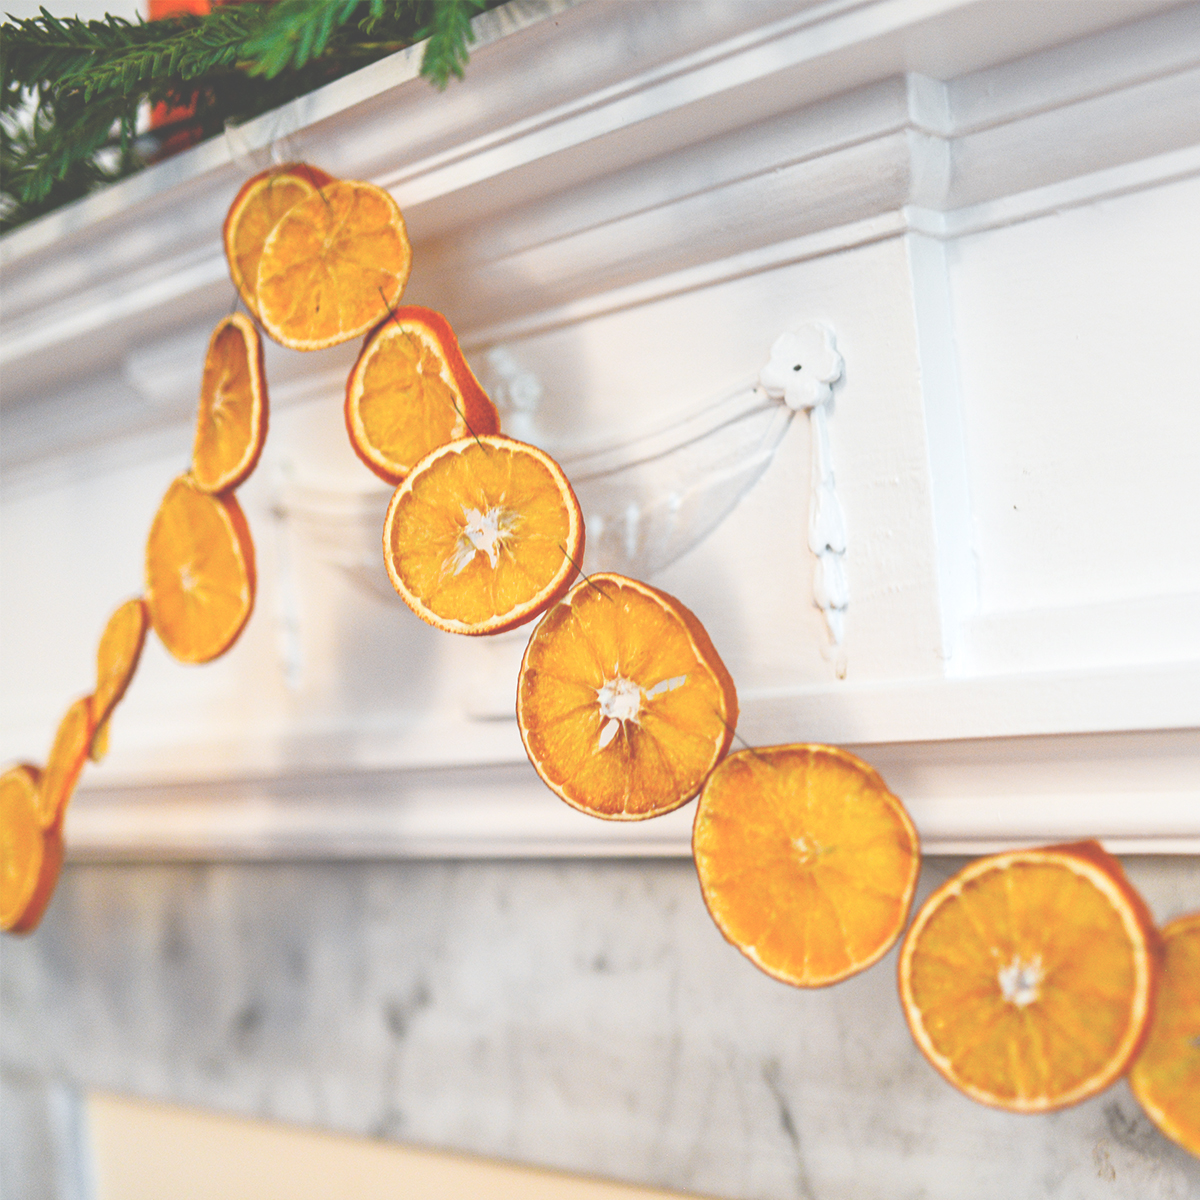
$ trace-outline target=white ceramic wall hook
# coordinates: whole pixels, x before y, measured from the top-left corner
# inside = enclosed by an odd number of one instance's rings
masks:
[[[770,359],[759,374],[760,388],[770,397],[786,404],[792,410],[810,413],[812,451],[811,494],[808,543],[816,558],[813,582],[814,603],[822,610],[834,645],[841,645],[849,597],[845,567],[846,539],[844,518],[836,494],[827,422],[833,384],[843,375],[843,361],[831,330],[813,322],[779,337],[772,346]]]

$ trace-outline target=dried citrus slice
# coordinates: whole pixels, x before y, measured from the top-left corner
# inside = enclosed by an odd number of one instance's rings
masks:
[[[87,759],[95,728],[92,713],[92,697],[87,696],[78,698],[69,708],[60,721],[45,769],[41,774],[39,800],[39,814],[43,828],[50,828],[60,822]]]
[[[448,442],[421,459],[394,494],[386,514],[383,535],[385,565],[395,589],[419,617],[444,631],[472,635],[498,633],[529,621],[567,592],[583,553],[584,527],[581,510],[565,474],[549,455],[535,447],[496,435]]]
[[[40,773],[36,767],[22,764],[11,767],[0,776],[0,930],[13,931],[28,910],[37,890],[44,856],[44,839],[40,811]]]
[[[785,745],[737,751],[722,761],[710,775],[700,796],[694,824],[693,851],[704,900],[723,935],[767,974],[798,987],[816,987],[836,983],[877,962],[901,935],[910,908],[920,865],[918,837],[906,810],[875,770],[847,751],[824,745]]]
[[[148,625],[148,612],[145,602],[139,597],[125,602],[116,609],[110,617],[102,634],[97,651],[97,682],[92,702],[92,714],[97,732],[105,724],[114,707],[123,697],[140,659]]]
[[[443,315],[424,308],[408,306],[398,309],[369,334],[347,382],[345,417],[352,447],[368,468],[393,485],[398,484],[423,456],[444,443],[470,435],[496,434],[500,431],[497,411],[463,358],[453,331]]]
[[[953,1084],[976,1101],[1016,1112],[1045,1112],[1071,1105],[1099,1093],[1125,1072],[1146,1031],[1158,974],[1157,936],[1146,906],[1128,882],[1117,861],[1092,842],[1008,852],[974,861],[938,889],[920,909],[903,943],[899,963],[899,990],[904,1011],[915,1040],[928,1059]]]
[[[1194,913],[1171,922],[1161,930],[1164,952],[1163,967],[1149,1035],[1128,1076],[1135,1097],[1161,1131],[1193,1154],[1200,1157],[1200,913]]]
[[[246,182],[236,196],[227,214],[223,228],[224,247],[232,279],[245,304],[257,316],[258,310],[256,289],[258,266],[266,238],[282,216],[298,202],[311,196],[319,189],[333,182],[333,178],[317,168],[298,163],[291,163],[259,173]]]
[[[267,332],[280,343],[296,350],[314,350],[338,344],[361,334],[380,322],[399,301],[409,276],[412,251],[401,211],[387,191],[360,181],[336,181],[288,209],[268,234],[259,263],[256,287],[260,317]]]
[[[240,313],[222,318],[212,333],[204,362],[191,469],[193,480],[202,491],[216,494],[235,488],[247,478],[258,462],[267,432],[267,399],[261,339],[251,319]]]
[[[251,614],[255,593],[254,546],[243,514],[233,495],[211,496],[198,489],[187,474],[172,482],[151,525],[146,548],[146,579],[145,598],[153,627],[169,651],[182,662],[203,663],[219,656],[233,644]]]
[[[581,582],[543,618],[531,636],[518,677],[517,721],[527,754],[541,778],[566,802],[588,814],[609,819],[636,820],[668,813],[693,797],[729,748],[739,713],[734,683],[699,620],[675,598],[640,582],[613,574],[599,574]]]

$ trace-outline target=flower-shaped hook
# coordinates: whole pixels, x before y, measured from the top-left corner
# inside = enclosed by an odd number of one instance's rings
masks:
[[[831,396],[831,384],[841,377],[844,363],[836,348],[832,332],[819,324],[808,324],[793,332],[783,334],[773,344],[769,361],[760,372],[759,384],[769,397],[783,401],[793,410],[806,411],[827,403]]]

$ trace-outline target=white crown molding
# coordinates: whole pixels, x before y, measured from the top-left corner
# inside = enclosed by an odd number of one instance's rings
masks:
[[[336,172],[387,182],[405,208],[418,249],[413,293],[453,315],[467,346],[571,322],[709,281],[916,230],[947,238],[1012,221],[1056,203],[1056,186],[1070,205],[1151,185],[1166,173],[1195,174],[1200,119],[1200,5],[1046,5],[1041,24],[1019,20],[1014,7],[953,0],[890,0],[754,6],[757,28],[735,29],[726,5],[691,6],[686,30],[673,6],[621,7],[622,20],[658,47],[655,66],[631,73],[606,24],[606,4],[521,0],[484,16],[468,82],[436,98],[416,76],[416,49],[386,60],[57,214],[0,239],[5,284],[0,346],[7,409],[106,375],[129,412],[122,431],[146,421],[137,391],[121,378],[127,357],[190,326],[208,325],[228,304],[230,289],[219,243],[220,218],[240,180],[276,153],[302,153]],[[10,465],[45,453],[16,420],[2,454]],[[1026,56],[997,66],[981,60],[984,34],[993,58],[1015,48]],[[1081,31],[1137,16],[1137,24],[1077,38]],[[1072,45],[1041,48],[1039,39],[1075,35]],[[564,79],[564,61],[586,64]],[[717,44],[688,49],[707,35]]]
[[[508,764],[368,771],[318,770],[204,781],[82,788],[67,816],[66,839],[73,859],[192,859],[671,856],[688,857],[694,804],[648,822],[602,822],[582,815],[551,795],[524,760]],[[1139,733],[852,745],[847,748],[868,758],[911,810],[926,853],[985,853],[1018,845],[1099,837],[1116,853],[1199,853],[1200,842],[1193,823],[1179,817],[1200,802],[1200,736],[1194,731]]]

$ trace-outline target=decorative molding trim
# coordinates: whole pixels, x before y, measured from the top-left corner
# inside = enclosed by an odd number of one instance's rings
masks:
[[[605,822],[584,816],[557,800],[525,764],[372,772],[312,772],[211,782],[82,789],[67,816],[66,839],[73,860],[492,857],[688,857],[693,806],[648,822]],[[1114,851],[1130,853],[1200,853],[1200,831],[1194,817],[1200,797],[1200,735],[1195,732],[1153,732],[1139,734],[1058,736],[1049,738],[853,745],[903,797],[918,827],[924,853],[975,854],[1022,845],[1098,836]]]

